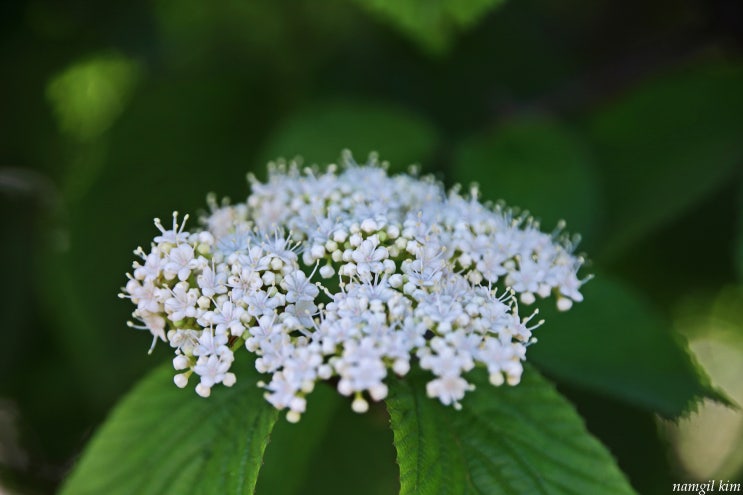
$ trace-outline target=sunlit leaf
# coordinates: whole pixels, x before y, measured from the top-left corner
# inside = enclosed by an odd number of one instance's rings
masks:
[[[674,424],[665,424],[671,437],[671,442],[682,465],[698,479],[708,479],[714,477],[734,477],[743,467],[743,453],[740,448],[743,438],[743,412],[738,408],[726,407],[718,403],[706,402],[693,416]],[[714,334],[696,339],[690,344],[693,350],[708,370],[733,398],[739,405],[743,400],[743,384],[739,378],[743,373],[743,339],[732,334],[728,336]],[[740,326],[736,330],[740,332]]]
[[[736,246],[735,259],[739,277],[743,281],[743,181],[741,181],[741,187],[739,188],[738,207],[738,232]]]
[[[107,130],[121,113],[132,92],[134,87],[140,76],[141,68],[135,61],[121,55],[111,54],[96,57],[78,62],[59,73],[47,84],[46,95],[53,108],[61,131],[66,134],[83,142],[97,137]]]
[[[393,168],[405,170],[410,164],[424,162],[433,152],[436,142],[436,131],[424,120],[407,110],[389,104],[353,101],[332,101],[314,105],[291,116],[273,133],[261,156],[267,161],[281,157],[291,159],[300,154],[306,164],[324,164],[338,160],[342,149],[350,149],[357,161],[364,162],[370,152],[378,152],[381,158],[390,162]]]
[[[573,384],[616,397],[670,417],[676,417],[689,410],[698,398],[707,397],[724,400],[712,387],[703,371],[696,366],[684,342],[641,296],[601,274],[584,286],[585,303],[576,304],[569,312],[559,314],[552,308],[548,308],[539,315],[546,318],[546,324],[535,332],[539,342],[529,349],[529,358],[552,376]]]
[[[488,382],[486,374],[480,370],[472,373],[470,379],[478,389],[468,394],[460,411],[444,406],[426,396],[425,378],[420,375],[410,376],[393,382],[388,404],[401,473],[401,495],[519,493],[562,494],[632,494],[632,489],[605,448],[587,432],[582,421],[571,405],[564,399],[530,366],[518,386],[494,388]]]
[[[471,27],[485,14],[490,10],[503,3],[503,0],[447,0],[432,2],[424,0],[356,0],[361,5],[396,27],[403,33],[415,41],[428,52],[439,53],[446,51],[449,47],[457,33]]]
[[[203,399],[189,389],[178,389],[172,382],[173,371],[170,363],[162,366],[149,375],[123,399],[92,440],[61,491],[62,495],[133,494],[141,495],[220,494],[252,494],[254,489],[270,434],[279,412],[263,399],[261,390],[256,386],[257,376],[250,362],[239,365],[238,383],[233,388],[217,387],[209,399]]]
[[[121,115],[129,102],[134,89],[141,77],[142,67],[134,60],[119,54],[108,54],[78,61],[52,78],[46,89],[46,95],[54,113],[61,134],[70,139],[65,142],[65,153],[60,162],[66,162],[67,172],[62,180],[62,188],[67,199],[71,201],[79,199],[96,180],[105,163],[108,141],[101,138]]]
[[[629,244],[651,231],[655,227],[673,218],[722,185],[743,162],[743,69],[743,65],[712,64],[698,67],[691,67],[644,84],[596,113],[589,119],[588,130],[604,175],[608,208],[608,226],[611,230],[606,245],[606,256],[616,255]]]
[[[454,161],[453,178],[465,185],[474,182],[479,183],[482,197],[492,200],[504,200],[508,205],[528,210],[541,221],[545,229],[551,229],[561,220],[566,220],[570,231],[590,236],[600,216],[598,182],[592,162],[582,142],[575,136],[555,122],[538,118],[520,118],[484,135],[467,140],[458,147]]]

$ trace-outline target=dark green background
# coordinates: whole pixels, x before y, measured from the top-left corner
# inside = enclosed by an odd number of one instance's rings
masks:
[[[673,322],[689,307],[706,318],[724,288],[732,310],[743,305],[743,49],[741,3],[734,0],[548,2],[541,0],[509,0],[460,23],[457,2],[434,2],[441,10],[433,25],[411,26],[358,0],[272,0],[104,2],[32,0],[0,5],[0,212],[2,271],[0,363],[0,412],[11,420],[0,423],[0,470],[4,485],[26,494],[53,491],[110,407],[139,377],[170,357],[164,345],[148,356],[149,337],[126,328],[131,304],[116,297],[133,257],[130,251],[154,236],[153,217],[168,218],[174,209],[195,214],[204,208],[207,191],[241,201],[247,194],[246,172],[264,176],[266,160],[303,154],[306,163],[329,163],[349,147],[360,162],[374,149],[398,171],[415,162],[448,184],[478,182],[486,198],[529,209],[550,231],[560,218],[579,234],[595,280],[586,286],[586,301],[566,316],[551,312],[531,353],[536,364],[578,407],[591,431],[605,442],[640,493],[665,493],[673,480],[687,479],[657,428],[656,414],[674,418],[691,408],[696,397],[715,395],[685,353],[685,343]],[[354,449],[391,455],[390,436],[374,434],[384,417],[368,421],[342,416],[316,444],[324,459],[314,467],[313,490],[329,489],[334,471],[347,473],[346,488],[362,474],[348,462]],[[379,464],[380,487],[394,486],[392,457]],[[733,342],[743,339],[740,311],[732,313]]]

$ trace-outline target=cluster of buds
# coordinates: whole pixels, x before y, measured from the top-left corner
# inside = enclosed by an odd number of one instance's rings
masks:
[[[431,373],[426,394],[458,409],[466,392],[474,388],[465,375],[476,366],[487,368],[492,385],[519,384],[527,347],[535,341],[531,333],[541,322],[530,323],[537,311],[521,317],[518,309],[552,296],[561,311],[582,300],[578,273],[583,261],[573,253],[577,241],[561,234],[561,227],[551,234],[542,233],[534,220],[501,206],[480,203],[476,188],[463,196],[457,188],[447,193],[437,181],[412,174],[389,176],[373,155],[366,165],[357,165],[347,153],[342,167],[302,168],[296,163],[270,164],[267,183],[250,177],[252,192],[245,203],[233,205],[208,197],[209,211],[201,220],[201,227],[189,233],[175,212],[170,230],[155,220],[159,232],[148,251],[137,249],[138,260],[121,295],[136,304],[133,327],[145,329],[175,349],[175,385],[184,388],[195,374],[197,394],[207,397],[215,384],[233,385],[237,378],[230,370],[236,352],[243,347],[255,356],[255,369],[271,377],[258,384],[265,389],[265,398],[278,409],[286,409],[289,421],[298,421],[316,382],[336,377],[338,393],[352,397],[352,410],[365,412],[370,399],[378,402],[387,396],[387,374],[406,375],[414,364]]]

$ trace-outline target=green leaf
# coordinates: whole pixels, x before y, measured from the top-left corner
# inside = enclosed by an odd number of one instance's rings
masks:
[[[736,246],[735,260],[738,271],[739,279],[743,280],[743,180],[742,180],[739,188],[738,207],[738,232]]]
[[[722,185],[743,161],[743,66],[730,64],[707,64],[670,74],[645,84],[598,112],[588,120],[588,130],[603,171],[608,205],[608,226],[611,230],[604,256],[612,257],[659,225],[671,220]]]
[[[492,387],[483,370],[476,370],[469,378],[478,388],[466,396],[460,412],[426,396],[425,377],[418,373],[392,382],[387,401],[401,473],[401,495],[521,493],[550,494],[628,494],[634,492],[606,449],[588,433],[581,419],[572,406],[531,367],[527,367],[521,383],[515,387]]]
[[[453,178],[465,185],[476,181],[481,187],[480,192],[484,198],[492,200],[504,200],[508,205],[528,210],[549,229],[555,226],[559,220],[566,220],[570,231],[589,236],[599,220],[600,202],[596,173],[589,155],[584,145],[578,138],[555,122],[535,117],[523,117],[510,122],[488,134],[472,138],[461,144],[455,152]]]
[[[574,305],[568,313],[559,313],[550,306],[540,314],[547,322],[534,333],[540,342],[529,348],[528,358],[550,375],[581,387],[616,397],[669,417],[676,417],[686,412],[702,397],[726,401],[710,384],[705,374],[695,363],[681,337],[670,329],[668,324],[646,301],[626,287],[601,274],[584,286],[583,291],[587,302]]]
[[[374,14],[387,21],[420,45],[425,50],[434,54],[445,52],[450,46],[456,33],[471,27],[490,10],[503,3],[503,0],[441,0],[433,2],[422,0],[355,0]]]
[[[234,364],[238,369],[238,383],[231,388],[216,387],[209,399],[200,398],[190,389],[178,389],[172,382],[173,367],[168,363],[155,370],[130,392],[115,409],[90,443],[62,490],[62,495],[109,494],[156,495],[166,493],[170,495],[189,494],[252,494],[269,436],[279,412],[263,399],[261,390],[256,386],[257,376],[250,363]]]
[[[352,101],[333,101],[314,105],[299,111],[286,121],[276,130],[266,146],[262,155],[266,161],[282,157],[289,159],[299,154],[307,164],[324,164],[338,160],[343,149],[350,149],[357,161],[364,162],[370,152],[377,151],[382,160],[389,161],[393,167],[403,170],[412,163],[418,163],[433,154],[437,138],[436,132],[427,122],[407,110],[390,104]]]
[[[49,83],[46,89],[46,95],[55,112],[61,132],[81,141],[89,141],[99,136],[109,128],[122,112],[140,76],[141,68],[137,63],[119,54],[109,54],[78,62],[54,77]]]

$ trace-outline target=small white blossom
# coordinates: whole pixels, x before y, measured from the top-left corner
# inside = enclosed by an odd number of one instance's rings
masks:
[[[373,274],[381,273],[384,269],[383,260],[387,259],[389,255],[387,249],[379,246],[379,238],[376,236],[372,236],[361,242],[357,249],[351,253],[351,258],[354,262],[358,276],[362,278],[368,278]]]
[[[202,295],[209,298],[219,294],[223,294],[228,291],[228,287],[226,286],[227,278],[227,274],[224,270],[220,271],[215,270],[214,266],[209,266],[208,263],[197,277],[197,283]]]
[[[199,343],[199,338],[203,331],[178,329],[179,330],[170,330],[167,335],[168,340],[171,346],[177,350],[177,351],[186,355],[193,355],[193,351]]]
[[[142,282],[135,279],[130,279],[125,288],[126,294],[123,296],[129,298],[137,305],[138,310],[150,313],[158,313],[162,311],[162,304],[158,295],[158,288],[151,279],[146,279]]]
[[[172,230],[167,230],[163,227],[159,218],[155,218],[154,222],[156,227],[160,230],[161,234],[153,239],[154,243],[159,244],[170,244],[177,245],[183,242],[186,242],[190,235],[190,232],[183,232],[188,216],[187,214],[183,217],[180,227],[177,222],[178,212],[174,212],[173,215]]]
[[[453,404],[456,409],[462,408],[458,401],[462,400],[466,392],[475,388],[459,375],[448,375],[441,378],[434,379],[427,384],[426,392],[429,397],[433,398],[437,398],[445,405]]]
[[[163,267],[163,273],[166,279],[171,280],[177,276],[180,281],[186,281],[190,275],[191,271],[195,264],[194,253],[194,248],[187,244],[183,244],[171,249],[168,255],[165,263]]]
[[[141,249],[135,251],[135,254],[141,254],[145,262],[143,266],[136,262],[133,263],[134,273],[133,271],[134,279],[152,282],[160,275],[163,269],[164,260],[159,250],[155,249],[149,254],[145,256]]]
[[[318,295],[319,291],[318,287],[312,283],[304,272],[297,270],[287,274],[280,285],[286,290],[286,301],[290,303],[294,303],[300,300],[313,300]]]
[[[226,379],[230,382],[234,383],[233,374],[228,373],[233,360],[232,353],[226,353],[221,355],[212,355],[200,357],[197,363],[194,367],[194,372],[202,378],[200,382],[203,387],[210,388],[216,384],[222,382]]]
[[[165,300],[164,305],[165,312],[170,320],[176,322],[188,317],[195,317],[195,306],[199,295],[198,290],[190,288],[189,284],[185,282],[178,282],[171,291],[172,296]]]
[[[221,333],[215,333],[210,329],[203,331],[193,352],[194,356],[207,357],[213,355],[220,355],[231,354],[230,350],[227,346],[228,339],[226,335]]]

